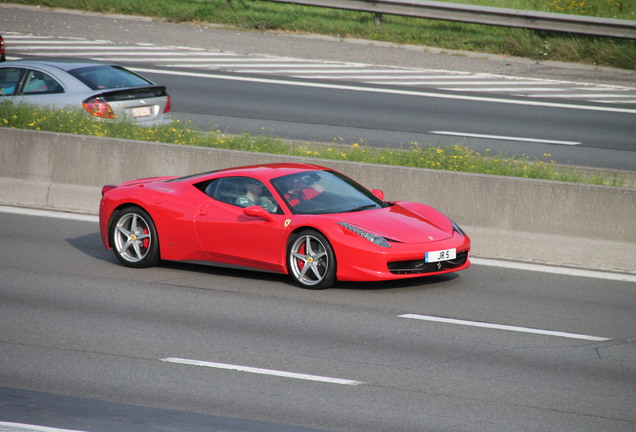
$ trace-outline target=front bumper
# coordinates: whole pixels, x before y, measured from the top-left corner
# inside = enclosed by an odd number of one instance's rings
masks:
[[[337,264],[337,279],[341,281],[370,281],[393,280],[436,275],[463,270],[470,266],[470,251],[471,243],[469,237],[454,232],[453,237],[440,241],[410,244],[392,243],[390,248],[381,248],[371,243],[351,242],[334,245]],[[456,259],[430,263],[424,261],[425,252],[450,249],[456,249]]]

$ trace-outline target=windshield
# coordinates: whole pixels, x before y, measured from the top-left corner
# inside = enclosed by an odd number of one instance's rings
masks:
[[[387,205],[364,187],[343,175],[332,171],[311,171],[279,177],[270,182],[294,214],[325,214],[349,212],[380,208]]]

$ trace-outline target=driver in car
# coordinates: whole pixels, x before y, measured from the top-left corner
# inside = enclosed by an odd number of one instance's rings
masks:
[[[259,181],[255,179],[248,179],[242,184],[245,190],[245,194],[237,198],[235,202],[238,205],[242,207],[246,207],[254,205],[258,205],[271,213],[276,213],[277,207],[273,200],[264,193],[265,186]]]
[[[299,204],[301,200],[310,200],[321,194],[324,190],[324,187],[314,182],[309,184],[300,177],[297,177],[290,180],[287,185],[287,191],[285,195],[285,198],[291,206],[295,206]]]

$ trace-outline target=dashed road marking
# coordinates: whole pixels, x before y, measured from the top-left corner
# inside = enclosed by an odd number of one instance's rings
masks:
[[[364,383],[353,380],[314,375],[306,374],[284,371],[267,369],[245,366],[196,360],[177,358],[164,358],[160,361],[171,363],[194,366],[198,366],[219,369],[229,370],[257,374],[304,380],[343,385],[359,385]]]
[[[496,324],[483,322],[471,321],[447,318],[423,315],[415,314],[404,314],[399,316],[400,318],[404,318],[442,323],[466,326],[492,329],[534,334],[567,338],[600,342],[612,340],[609,338],[601,337],[579,334],[564,332],[538,329],[523,327]]]

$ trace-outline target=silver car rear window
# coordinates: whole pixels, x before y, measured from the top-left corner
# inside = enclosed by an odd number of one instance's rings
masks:
[[[113,66],[95,66],[76,69],[68,71],[72,75],[81,81],[93,90],[133,87],[153,85],[153,83],[138,75],[121,67]]]

